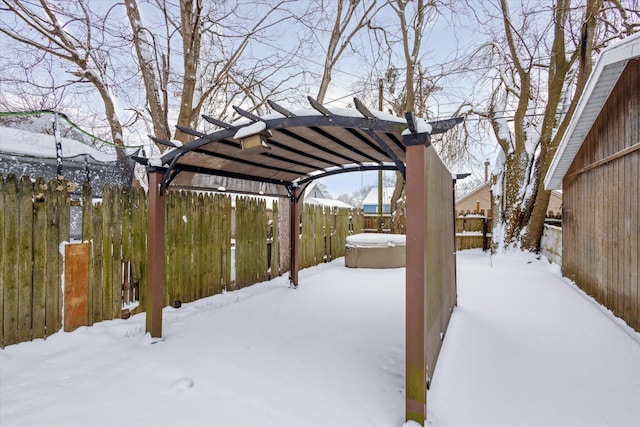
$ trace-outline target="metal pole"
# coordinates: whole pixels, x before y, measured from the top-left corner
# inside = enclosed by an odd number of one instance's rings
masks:
[[[383,171],[379,169],[378,174],[378,214],[377,229],[378,233],[382,233],[383,229],[383,175]],[[378,107],[379,111],[382,111],[383,105],[383,79],[379,78],[379,92]]]
[[[56,148],[56,155],[57,177],[58,181],[63,179],[63,155],[60,134],[59,124],[58,117],[58,113],[54,111],[54,137]]]

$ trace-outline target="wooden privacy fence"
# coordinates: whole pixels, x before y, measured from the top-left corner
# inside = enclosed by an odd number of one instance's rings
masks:
[[[490,249],[492,241],[491,239],[492,219],[478,215],[470,215],[468,216],[458,216],[455,221],[456,245],[456,250],[460,250],[476,248],[481,248],[484,250]]]
[[[375,215],[368,214],[364,216],[364,221],[363,232],[377,232],[378,230],[379,216]],[[381,216],[382,222],[382,232],[388,233],[391,232],[391,228],[392,216],[388,214],[385,214]]]
[[[167,195],[164,305],[177,305],[232,289],[248,286],[281,274],[279,240],[280,228],[289,224],[278,224],[278,204],[274,203],[271,212],[262,199],[239,197],[235,202],[236,231],[235,284],[231,279],[232,205],[230,196],[219,194],[169,191]],[[62,292],[64,267],[60,243],[70,240],[70,198],[65,183],[54,180],[47,184],[40,178],[33,182],[26,176],[19,180],[11,175],[5,179],[0,179],[0,346],[51,336],[63,327],[63,305],[67,303]],[[147,196],[142,189],[129,190],[107,185],[103,189],[103,200],[93,201],[90,184],[84,183],[82,190],[82,199],[74,202],[82,205],[82,241],[90,243],[80,253],[86,253],[86,287],[78,287],[84,293],[86,312],[79,325],[119,318],[126,314],[143,311],[145,294],[147,219]],[[346,237],[352,231],[361,232],[363,219],[360,212],[352,213],[346,209],[319,208],[305,204],[303,212],[301,241],[305,256],[305,267],[343,256]]]
[[[235,287],[240,288],[259,282],[268,280],[269,274],[268,256],[267,251],[268,247],[266,239],[268,232],[268,224],[266,204],[263,200],[254,199],[245,197],[237,197],[236,202],[236,234],[235,238],[236,254],[236,264]]]
[[[102,201],[93,203],[90,185],[86,182],[83,186],[82,201],[82,240],[90,243],[89,249],[88,300],[87,324],[121,317],[124,288],[126,299],[131,299],[128,295],[130,290],[137,290],[137,300],[142,301],[144,293],[143,278],[145,277],[146,261],[146,234],[147,214],[146,195],[142,189],[129,190],[107,185],[103,188]],[[127,284],[123,279],[126,274]]]
[[[0,175],[0,343],[4,346],[37,338],[43,338],[56,332],[62,327],[62,274],[63,266],[59,243],[69,239],[70,207],[69,193],[63,183],[53,180],[46,184],[41,177],[33,182],[27,177],[22,177],[19,182],[14,175],[9,175],[6,180]]]
[[[345,248],[346,238],[349,234],[362,232],[364,220],[361,210],[352,211],[346,208],[333,208],[310,204],[304,205],[301,217],[300,238],[300,268],[305,268],[340,257],[345,256]]]
[[[169,191],[167,195],[165,270],[164,305],[177,305],[220,293],[231,284],[231,218],[232,214],[231,197],[220,194]]]

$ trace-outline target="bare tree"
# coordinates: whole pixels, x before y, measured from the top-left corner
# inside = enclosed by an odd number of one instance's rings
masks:
[[[380,9],[376,0],[339,0],[335,2],[335,14],[333,18],[333,23],[327,44],[325,48],[325,54],[324,65],[318,91],[316,98],[318,102],[323,103],[332,78],[333,71],[338,62],[352,44],[355,36],[360,32],[367,29],[370,22],[375,16]],[[331,10],[321,6],[318,11],[325,17]],[[358,17],[357,11],[360,6],[362,9]],[[311,30],[314,31],[321,29],[312,27]],[[330,18],[328,15],[326,21],[330,22]]]
[[[556,149],[564,133],[591,71],[593,56],[613,37],[623,36],[637,27],[630,15],[638,16],[638,11],[627,10],[620,3],[597,0],[588,0],[579,7],[574,7],[569,0],[561,0],[550,6],[537,2],[523,3],[516,14],[512,13],[506,0],[493,2],[482,14],[475,15],[488,22],[497,21],[501,24],[492,34],[489,42],[481,46],[474,57],[482,59],[475,63],[484,73],[479,83],[489,89],[490,96],[484,108],[475,108],[476,112],[487,119],[500,148],[500,154],[493,187],[493,211],[496,218],[494,236],[497,244],[518,245],[522,248],[536,250],[539,244],[550,194],[541,185]],[[616,4],[612,9],[608,3]]]
[[[198,126],[202,112],[217,116],[229,115],[231,103],[250,109],[265,109],[265,98],[287,91],[286,83],[297,76],[295,68],[302,59],[299,52],[304,43],[291,43],[289,48],[278,46],[276,40],[285,23],[298,17],[287,7],[296,3],[292,0],[282,0],[278,2],[258,1],[250,4],[232,0],[212,3],[199,0],[182,0],[177,3],[161,0],[146,1],[143,21],[137,0],[125,0],[124,5],[80,2],[54,3],[44,0],[34,3],[21,0],[2,0],[3,12],[0,22],[0,31],[15,41],[14,48],[29,54],[18,56],[32,60],[13,64],[12,75],[22,72],[26,75],[20,79],[20,88],[29,87],[31,92],[44,91],[48,87],[60,94],[62,88],[93,87],[100,94],[104,110],[104,117],[111,129],[111,137],[118,147],[118,156],[125,156],[123,128],[139,129],[142,122],[143,133],[149,133],[165,140],[172,139],[170,120],[175,120],[180,127],[193,128]],[[56,83],[43,77],[43,63],[52,63]],[[116,105],[133,113],[126,122],[120,119]],[[172,138],[186,143],[191,136],[176,130]],[[127,17],[128,25],[122,26],[122,16]],[[0,81],[10,82],[4,74]]]
[[[225,117],[232,103],[239,105],[248,104],[249,110],[265,108],[266,97],[278,92],[278,88],[291,77],[291,73],[278,74],[297,64],[297,54],[301,45],[293,45],[291,49],[278,48],[274,41],[269,49],[257,49],[258,43],[269,46],[270,40],[269,31],[274,31],[286,22],[297,16],[286,8],[293,1],[283,0],[276,2],[256,2],[250,5],[227,1],[212,5],[200,0],[182,0],[176,8],[173,3],[162,0],[155,0],[158,15],[162,18],[164,37],[160,35],[139,17],[137,0],[126,0],[128,15],[139,65],[145,85],[147,106],[156,136],[165,139],[170,139],[168,112],[173,107],[177,112],[177,125],[186,128],[196,128],[204,109],[210,114]],[[176,128],[174,138],[184,143],[192,137]],[[169,91],[175,93],[180,104],[171,106]],[[173,48],[174,39],[180,42],[181,51]],[[263,55],[253,56],[254,52],[261,50]]]
[[[32,3],[19,0],[2,0],[2,18],[0,18],[0,33],[22,44],[38,51],[41,55],[32,55],[32,64],[24,64],[24,69],[32,70],[41,63],[43,55],[52,56],[63,63],[69,80],[61,84],[66,86],[71,82],[78,84],[88,84],[97,90],[104,104],[106,120],[109,124],[118,157],[125,156],[122,124],[118,115],[110,83],[111,77],[108,73],[110,66],[110,55],[117,46],[110,44],[106,36],[105,21],[94,14],[83,2],[61,5],[42,0],[36,5]]]
[[[431,85],[431,89],[427,88],[430,93],[425,93],[425,88],[422,70],[420,65],[422,40],[427,22],[435,18],[437,11],[436,2],[428,0],[418,0],[414,3],[401,0],[390,1],[389,4],[398,19],[400,32],[399,36],[405,65],[404,86],[400,98],[403,102],[394,104],[395,113],[416,112],[416,88],[421,95],[420,103],[422,107],[422,112],[426,111],[424,104],[425,100],[435,88],[435,85]],[[404,180],[398,172],[395,185],[391,200],[392,217],[391,226],[393,232],[398,233],[404,231]],[[412,12],[407,6],[416,4]],[[420,72],[419,76],[416,70],[416,67]]]

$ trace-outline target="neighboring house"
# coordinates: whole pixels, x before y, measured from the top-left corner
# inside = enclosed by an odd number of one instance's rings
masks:
[[[378,187],[373,187],[369,192],[363,201],[363,208],[364,214],[377,214],[379,202],[378,197]],[[394,187],[383,187],[383,202],[382,213],[385,215],[390,215],[391,198],[393,194]]]
[[[468,214],[480,214],[488,217],[492,217],[491,205],[490,182],[485,182],[460,198],[456,199],[455,206],[457,216]],[[547,213],[547,217],[556,217],[560,216],[562,207],[562,192],[555,190],[551,192]]]
[[[310,186],[305,190],[304,203],[324,206],[326,207],[349,208],[353,208],[353,206],[339,200],[332,199],[330,194],[322,184],[315,181],[308,185]]]
[[[637,331],[640,331],[640,223],[639,219],[640,200],[640,33],[627,38],[604,50],[597,61],[570,123],[554,157],[545,179],[546,189],[563,189],[563,216],[562,263],[563,273],[581,288],[624,320]]]

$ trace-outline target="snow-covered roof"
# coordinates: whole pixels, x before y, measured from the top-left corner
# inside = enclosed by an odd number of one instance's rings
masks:
[[[57,177],[57,165],[55,137],[49,134],[8,127],[0,126],[0,175],[6,176],[12,174],[19,177],[25,175],[32,178],[43,177],[46,181]],[[74,193],[79,194],[81,190],[81,184],[85,181],[89,181],[92,186],[94,196],[101,197],[102,187],[106,184],[118,185],[127,187],[131,185],[135,163],[128,157],[117,160],[113,154],[106,154],[92,147],[74,139],[61,137],[63,176],[71,182],[78,184]]]
[[[562,185],[562,180],[576,156],[590,130],[627,64],[629,60],[640,57],[640,33],[637,33],[605,49],[598,59],[591,75],[586,84],[585,90],[579,100],[574,114],[569,124],[566,132],[553,159],[544,181],[545,189],[560,189]]]
[[[378,205],[378,187],[373,187],[369,192],[363,201],[363,205]],[[383,204],[390,204],[392,195],[393,195],[394,187],[383,187]]]
[[[54,136],[25,130],[0,126],[0,152],[8,154],[13,154],[41,158],[56,158],[56,145]],[[72,139],[61,137],[62,154],[63,158],[68,158],[83,155],[89,155],[94,159],[101,162],[111,162],[116,160],[115,155],[102,152],[81,142]]]
[[[353,206],[339,200],[321,198],[313,197],[306,197],[303,202],[306,203],[328,207],[349,208],[353,208]]]

